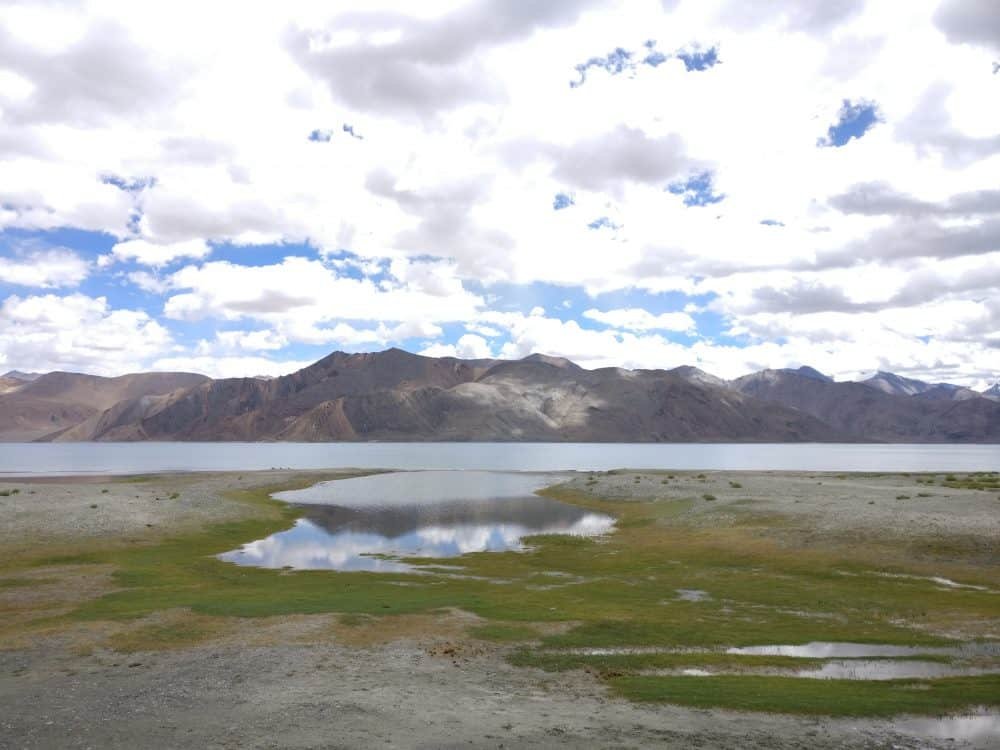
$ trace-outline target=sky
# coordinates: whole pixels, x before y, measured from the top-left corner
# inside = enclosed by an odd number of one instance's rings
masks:
[[[737,0],[553,0],[543,3],[480,0],[242,3],[238,2],[0,1],[0,370],[66,370],[112,375],[143,370],[185,370],[221,377],[285,374],[334,351],[374,351],[392,346],[436,356],[517,358],[536,352],[568,357],[585,367],[669,368],[689,364],[728,379],[764,368],[812,366],[839,379],[859,379],[879,370],[984,389],[1000,376],[1000,8],[994,0],[784,0],[752,4]]]

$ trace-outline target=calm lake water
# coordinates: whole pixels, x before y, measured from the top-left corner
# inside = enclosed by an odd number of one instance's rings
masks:
[[[255,567],[386,572],[406,572],[416,569],[398,557],[452,557],[473,552],[492,552],[524,549],[523,538],[535,534],[599,535],[613,527],[613,518],[534,495],[534,491],[553,482],[543,474],[506,474],[477,471],[417,471],[386,474],[320,483],[307,489],[278,493],[274,497],[300,506],[305,513],[292,527],[219,556],[226,561]]]
[[[177,471],[249,470],[274,468],[315,469],[340,468],[459,469],[511,471],[606,470],[614,468],[700,470],[904,471],[1000,471],[1000,445],[904,444],[644,444],[512,443],[112,443],[0,444],[0,475],[25,474],[120,474]]]

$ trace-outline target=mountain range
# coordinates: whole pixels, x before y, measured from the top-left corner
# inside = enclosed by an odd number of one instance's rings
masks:
[[[63,372],[32,374],[12,372],[0,378],[0,441],[434,441],[725,442],[1000,442],[1000,384],[983,393],[948,384],[931,384],[883,372],[861,382],[838,382],[812,368],[766,370],[728,381],[687,365],[669,370],[585,369],[568,360],[537,354],[518,360],[436,358],[391,349],[375,353],[334,353],[295,373],[283,377],[211,379],[191,373],[142,373],[110,378]]]

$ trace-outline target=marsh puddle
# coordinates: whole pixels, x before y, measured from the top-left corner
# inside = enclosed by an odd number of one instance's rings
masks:
[[[841,642],[812,642],[799,645],[769,645],[728,648],[725,653],[743,655],[782,656],[809,658],[834,659],[895,658],[922,655],[920,654],[963,657],[1000,655],[1000,643],[965,643],[960,645],[943,647],[911,646]]]
[[[1000,745],[1000,714],[986,712],[960,716],[953,716],[937,718],[921,718],[897,719],[892,722],[892,729],[925,738],[930,738],[968,742],[996,747]]]
[[[984,669],[938,662],[909,660],[877,660],[849,659],[830,661],[815,669],[802,670],[795,673],[796,677],[815,679],[878,680],[909,679],[929,679],[997,673],[999,669]]]
[[[348,571],[411,572],[419,567],[400,561],[404,557],[446,558],[474,552],[494,552],[524,549],[524,537],[539,534],[600,535],[613,527],[613,518],[532,494],[553,481],[546,475],[471,471],[425,471],[389,473],[322,483],[303,490],[278,493],[273,497],[301,506],[305,514],[291,528],[219,556],[223,560],[242,565],[271,568],[320,569]]]

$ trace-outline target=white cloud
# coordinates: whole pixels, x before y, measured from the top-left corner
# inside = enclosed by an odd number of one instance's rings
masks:
[[[474,318],[483,301],[479,297],[464,291],[459,283],[452,294],[441,296],[403,285],[394,285],[384,288],[370,281],[340,275],[320,262],[299,257],[287,257],[279,265],[244,267],[224,261],[185,267],[171,276],[171,286],[177,290],[188,290],[169,297],[164,308],[167,317],[182,320],[217,318],[226,320],[257,319],[279,327],[289,339],[319,343],[318,339],[339,337],[335,329],[320,329],[322,324],[337,320],[380,321],[410,324],[403,332],[421,336],[439,330],[425,327],[439,322],[458,321]]]
[[[61,297],[53,294],[26,297],[10,296],[0,306],[0,353],[7,365],[28,371],[67,370],[104,374],[120,374],[124,372],[141,370],[149,359],[172,346],[171,336],[166,328],[142,311],[110,308],[105,297],[94,298],[76,293]]]
[[[426,356],[439,357],[456,357],[464,359],[487,359],[495,357],[487,341],[480,336],[473,334],[463,334],[454,345],[437,343],[424,348],[420,353]]]
[[[103,0],[73,4],[6,3],[0,10],[0,230],[85,229],[118,239],[112,254],[93,260],[9,254],[0,259],[0,279],[25,286],[64,288],[100,273],[167,297],[158,325],[200,320],[274,332],[275,339],[246,338],[246,344],[377,346],[400,340],[441,338],[442,325],[455,322],[485,340],[512,326],[487,320],[492,284],[549,284],[590,292],[679,292],[755,342],[744,353],[706,341],[685,348],[657,338],[656,330],[689,330],[681,313],[655,314],[637,298],[589,305],[613,331],[537,321],[519,322],[510,351],[546,344],[607,364],[681,362],[711,355],[724,371],[814,356],[846,369],[883,356],[890,341],[906,366],[951,374],[955,359],[978,362],[958,374],[969,379],[995,362],[998,214],[963,210],[962,197],[996,190],[1000,145],[996,114],[996,14],[987,0],[945,0],[740,3],[639,0],[628,4],[581,0],[524,7],[484,0],[342,3],[250,4],[240,10],[240,34],[231,33],[231,8],[185,1],[162,6]],[[656,67],[639,62],[618,74],[595,66],[582,87],[570,88],[576,65],[621,47],[638,52],[651,36],[662,51],[715,46],[720,64],[691,72],[674,56]],[[846,101],[875,101],[884,122],[840,148],[816,148]],[[722,202],[694,206],[664,189],[671,181],[709,171]],[[859,184],[880,185],[879,199],[906,203],[905,211],[873,212],[840,200]],[[304,258],[250,266],[260,243],[305,244]],[[205,262],[213,243],[234,248],[226,262]],[[149,266],[120,276],[110,260]],[[574,205],[553,211],[555,194],[573,193]],[[618,229],[594,231],[588,225],[604,216]],[[309,141],[312,130],[330,131],[329,142]],[[931,334],[915,322],[934,317]],[[251,350],[234,341],[230,354]]]
[[[299,361],[293,360],[277,361],[262,357],[248,356],[176,356],[157,359],[151,364],[151,369],[156,371],[191,372],[202,374],[214,378],[269,377],[277,377],[289,374],[310,365],[312,361]]]
[[[682,312],[669,312],[655,315],[642,308],[603,310],[589,309],[582,313],[584,317],[603,323],[611,327],[635,331],[661,330],[682,332],[695,330],[695,322],[691,316]]]
[[[177,260],[185,258],[199,259],[208,256],[211,250],[204,240],[199,239],[170,243],[158,244],[142,239],[131,239],[114,245],[111,252],[116,259],[124,261],[133,260],[139,264],[156,267],[161,267]]]
[[[64,248],[55,248],[47,250],[16,252],[13,258],[0,257],[0,282],[28,287],[51,288],[77,286],[87,277],[90,271],[89,264],[74,251]]]
[[[164,293],[170,289],[169,279],[164,279],[159,276],[146,271],[134,271],[126,274],[126,278],[133,284],[141,290],[160,295]]]

